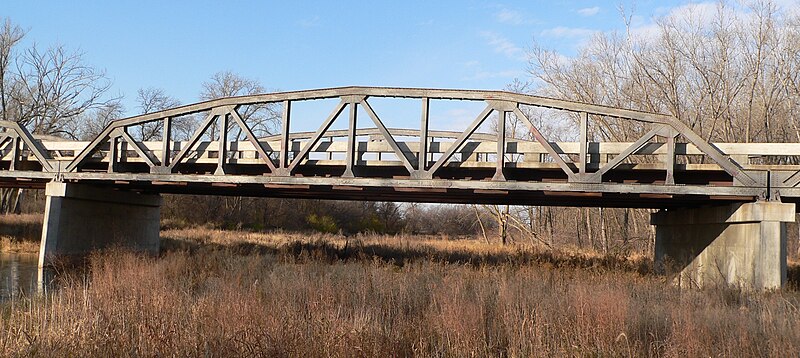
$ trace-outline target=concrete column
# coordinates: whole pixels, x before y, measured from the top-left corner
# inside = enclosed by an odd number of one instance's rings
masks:
[[[757,290],[781,288],[787,281],[786,261],[787,257],[786,222],[795,222],[795,205],[776,202],[754,202],[702,208],[663,210],[651,215],[651,224],[656,225],[655,259],[656,271],[667,274],[677,274],[673,282],[682,287],[731,286]]]
[[[157,194],[141,194],[79,184],[52,182],[46,185],[46,202],[39,261],[39,266],[48,266],[61,259],[73,259],[83,257],[93,250],[113,247],[117,247],[158,254],[160,241],[159,234],[161,197]]]

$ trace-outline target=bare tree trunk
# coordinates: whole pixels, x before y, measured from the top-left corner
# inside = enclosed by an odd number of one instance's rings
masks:
[[[584,211],[585,225],[587,236],[589,240],[591,248],[594,250],[596,247],[592,229],[591,217],[589,208],[584,208],[583,211]]]
[[[629,221],[630,210],[629,208],[625,208],[623,212],[622,234],[623,238],[623,247],[626,248],[628,247],[630,238],[629,231]]]
[[[12,213],[17,214],[21,213],[21,205],[23,193],[23,189],[7,188],[2,188],[0,191],[0,213],[6,214],[10,214]]]
[[[507,243],[507,215],[509,207],[507,204],[505,211],[501,211],[499,207],[495,207],[494,213],[497,218],[498,227],[498,231],[501,241],[501,243],[504,247]]]
[[[575,231],[576,229],[577,242],[578,248],[581,249],[583,248],[582,238],[581,231],[581,223],[584,222],[583,211],[579,208],[575,208],[578,212],[578,219],[576,222]]]
[[[476,218],[478,222],[483,237],[485,242],[488,244],[490,243],[486,234],[485,228],[480,217],[480,216],[477,205],[472,205],[475,212]]]
[[[508,221],[510,209],[510,205],[506,205],[505,210],[505,212],[500,215],[501,220],[500,223],[502,228],[501,231],[501,236],[503,245],[506,245],[508,242]]]
[[[19,215],[17,214],[21,214],[21,205],[24,195],[24,189],[20,188],[18,190],[17,188],[16,196],[12,210],[13,213]]]
[[[549,239],[548,239],[551,246],[554,244],[554,238],[555,234],[554,229],[554,225],[552,209],[553,208],[549,207],[547,209],[547,218],[549,225]]]
[[[599,208],[599,212],[600,230],[601,238],[603,245],[603,250],[604,254],[608,254],[609,250],[609,246],[608,239],[605,226],[604,208]]]
[[[522,232],[527,232],[531,244],[535,244],[534,240],[544,245],[549,248],[553,247],[546,241],[539,237],[533,230],[524,224],[519,221],[515,216],[509,215],[507,219],[508,219],[508,225],[512,226],[518,230]]]

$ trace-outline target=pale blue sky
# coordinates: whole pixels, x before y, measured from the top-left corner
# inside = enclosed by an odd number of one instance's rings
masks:
[[[131,1],[53,1],[5,0],[0,10],[0,17],[6,17],[28,30],[27,41],[44,46],[59,43],[83,51],[86,63],[105,70],[113,82],[112,95],[122,95],[129,114],[135,114],[133,100],[139,88],[154,87],[161,88],[184,103],[196,102],[202,83],[217,71],[227,70],[258,80],[268,89],[293,90],[352,85],[486,89],[501,89],[516,77],[524,78],[527,64],[524,53],[534,40],[568,55],[593,32],[622,29],[623,23],[617,10],[618,2],[574,1],[508,1],[504,2],[454,1],[293,2]],[[653,17],[667,12],[683,2],[641,0],[636,2],[637,24],[646,25]]]

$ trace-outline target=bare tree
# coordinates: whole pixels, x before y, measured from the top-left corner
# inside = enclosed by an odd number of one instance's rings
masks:
[[[86,65],[81,52],[68,50],[63,46],[52,46],[43,51],[34,45],[17,53],[20,42],[26,33],[8,19],[4,19],[0,28],[0,119],[18,122],[25,126],[35,135],[53,135],[72,138],[77,138],[81,127],[78,123],[85,114],[95,109],[104,108],[115,100],[104,101],[102,98],[110,87],[110,81],[106,78],[104,73]],[[11,193],[8,189],[1,189],[0,194],[0,209],[4,212],[18,212],[22,190],[14,190],[16,194]]]
[[[66,134],[74,139],[87,141],[96,137],[112,122],[123,117],[125,113],[125,109],[120,100],[113,100],[105,103],[90,111],[85,112],[76,119],[67,121],[63,127]]]
[[[210,80],[203,83],[200,98],[206,100],[228,97],[258,94],[266,92],[266,90],[258,81],[244,77],[229,71],[214,73]],[[255,104],[242,106],[238,110],[239,114],[256,136],[264,136],[276,133],[280,119],[280,112],[277,106],[272,104]],[[236,139],[243,139],[241,128],[234,134]],[[211,138],[215,138],[216,128],[211,127],[209,134]]]
[[[246,78],[229,71],[222,71],[214,74],[209,81],[203,82],[200,96],[201,100],[210,100],[220,98],[258,94],[266,92],[265,88],[256,80]],[[280,117],[279,111],[271,104],[255,104],[241,106],[236,109],[244,122],[256,136],[260,137],[276,133],[275,129]],[[231,120],[228,124],[228,140],[244,140],[243,129]],[[239,205],[243,202],[243,197],[226,197],[222,199],[226,204]],[[216,140],[218,127],[210,126],[207,132],[210,140]],[[239,128],[235,132],[230,129]]]
[[[632,15],[620,8],[626,28],[624,32],[596,33],[580,48],[576,56],[567,56],[534,43],[529,53],[529,72],[537,86],[534,93],[560,98],[669,114],[684,122],[708,141],[769,142],[800,141],[800,127],[794,117],[800,105],[800,17],[770,0],[741,2],[721,0],[714,5],[691,5],[657,18],[652,27],[644,29],[631,26]],[[604,209],[596,211],[586,210],[581,215],[587,224],[583,230],[591,242],[599,242],[603,249],[614,249],[615,244],[602,240],[614,234],[620,234],[622,248],[653,234],[647,229],[648,211]],[[611,118],[591,116],[589,126],[589,140],[633,141],[647,129],[643,124]],[[793,161],[795,157],[758,159]],[[564,117],[576,125],[578,117]],[[556,222],[570,221],[562,216]]]
[[[145,89],[138,89],[136,100],[138,113],[145,114],[164,110],[176,107],[180,105],[180,101],[173,97],[166,94],[162,89],[149,87]],[[163,135],[163,121],[154,121],[132,127],[131,133],[136,139],[144,141],[161,140]],[[172,118],[172,130],[180,133],[179,137],[184,137],[188,138],[191,132],[191,123],[190,118],[186,117]]]
[[[10,120],[10,109],[8,105],[9,101],[9,90],[8,86],[13,86],[13,78],[9,78],[9,67],[14,56],[13,51],[17,44],[24,37],[25,33],[20,27],[13,24],[9,19],[5,19],[2,24],[2,28],[0,28],[0,113],[2,116],[2,120]]]
[[[16,102],[20,111],[15,120],[30,128],[33,133],[52,135],[69,135],[65,129],[65,123],[92,109],[99,108],[113,100],[103,101],[102,97],[112,85],[103,72],[84,65],[81,52],[70,52],[60,45],[49,48],[42,52],[35,46],[25,51],[17,62],[17,72],[14,79],[18,84],[10,95],[12,101]]]

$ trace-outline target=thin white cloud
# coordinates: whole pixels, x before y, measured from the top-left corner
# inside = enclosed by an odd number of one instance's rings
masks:
[[[497,11],[493,15],[494,20],[499,23],[516,26],[521,25],[541,24],[541,21],[538,20],[525,12],[500,6],[493,6],[491,7]]]
[[[503,70],[501,71],[478,71],[468,76],[462,78],[462,80],[467,81],[484,80],[489,79],[502,78],[506,78],[510,79],[523,77],[525,74],[525,72],[521,70]]]
[[[320,17],[315,15],[311,17],[303,19],[298,22],[300,26],[305,27],[316,27],[320,25]]]
[[[440,115],[432,115],[430,121],[433,123],[438,123],[438,127],[443,130],[458,131],[463,131],[468,124],[475,120],[475,118],[478,112],[471,108],[452,108],[445,111]]]
[[[524,17],[519,11],[504,8],[493,15],[498,22],[510,24],[517,25],[523,24],[525,22]]]
[[[481,62],[477,60],[471,60],[461,63],[465,73],[461,78],[462,81],[471,81],[501,78],[506,78],[510,79],[522,77],[525,75],[524,71],[517,69],[500,70],[492,71],[485,70]]]
[[[516,60],[524,60],[524,50],[508,39],[492,31],[484,31],[479,34],[486,40],[488,45],[492,47],[495,52],[504,54],[507,57]]]
[[[582,16],[588,17],[596,15],[600,10],[600,6],[595,6],[593,7],[582,8],[578,10],[576,12]]]
[[[669,12],[668,17],[672,17],[678,19],[682,19],[686,21],[697,22],[703,24],[710,24],[713,20],[718,11],[718,3],[710,2],[701,2],[699,3],[693,3],[679,6],[674,8]]]
[[[597,31],[585,28],[577,28],[561,26],[556,27],[544,30],[541,32],[541,36],[545,37],[566,38],[584,38],[590,36]]]
[[[480,66],[480,62],[476,60],[469,60],[471,61],[464,62],[463,65],[466,68],[473,68],[478,67]]]
[[[774,0],[775,4],[787,11],[788,15],[789,14],[795,15],[800,14],[800,1],[794,0]]]
[[[660,7],[655,10],[656,16],[675,20],[682,22],[701,24],[711,24],[719,10],[719,3],[707,1],[695,3],[685,4],[673,7]],[[634,16],[632,22],[631,33],[634,38],[644,40],[649,40],[657,38],[661,33],[660,27],[652,19],[646,19],[640,16]],[[734,8],[730,8],[726,11],[733,11],[731,15],[740,16],[745,15],[741,11]]]

